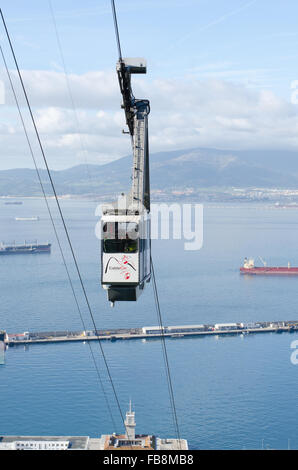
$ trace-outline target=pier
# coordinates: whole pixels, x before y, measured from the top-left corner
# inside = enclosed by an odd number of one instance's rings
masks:
[[[81,342],[101,340],[109,341],[124,340],[146,340],[164,337],[169,338],[185,338],[198,336],[235,335],[243,335],[261,333],[279,333],[286,332],[290,333],[298,331],[298,320],[296,321],[290,321],[246,323],[229,323],[209,325],[193,325],[171,326],[165,326],[161,328],[157,326],[125,329],[123,328],[115,329],[79,331],[62,331],[40,332],[27,332],[15,334],[10,334],[4,331],[4,343],[8,346],[50,343],[73,342]]]

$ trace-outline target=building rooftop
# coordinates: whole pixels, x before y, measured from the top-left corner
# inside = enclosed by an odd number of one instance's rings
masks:
[[[126,434],[115,434],[103,435],[99,438],[90,438],[87,436],[0,436],[0,450],[96,450],[188,450],[187,440],[183,439],[161,439],[152,435],[138,434],[133,433],[136,425],[134,418],[135,414],[132,410],[130,402],[130,407],[127,413],[125,422],[126,430]]]
[[[88,450],[89,438],[88,436],[0,436],[0,447],[5,448],[7,444],[12,444],[18,442],[18,443],[22,442],[40,443],[66,443],[67,441],[68,444],[67,448],[70,450]]]
[[[187,440],[183,439],[171,439],[173,438],[166,439],[156,438],[156,450],[188,450],[188,445]]]
[[[134,439],[130,440],[128,438],[125,434],[120,435],[114,434],[105,436],[103,450],[153,450],[154,448],[152,444],[152,436],[146,435],[135,435]]]

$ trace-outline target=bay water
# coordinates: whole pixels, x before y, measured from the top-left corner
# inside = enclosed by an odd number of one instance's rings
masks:
[[[204,240],[202,250],[184,251],[184,240],[153,240],[152,249],[164,325],[206,324],[298,319],[298,277],[239,276],[239,268],[245,256],[252,256],[260,266],[259,255],[270,265],[298,265],[298,210],[291,208],[282,209],[269,204],[204,204]],[[166,339],[178,418],[180,436],[188,440],[190,449],[258,449],[262,448],[298,449],[297,418],[298,367],[291,362],[291,342],[298,339],[297,333],[268,333],[244,336]],[[0,435],[88,435],[93,437],[124,430],[98,344],[94,342],[91,346],[101,372],[102,386],[99,382],[87,343],[44,344],[9,348],[5,355],[5,365],[0,365]],[[83,330],[82,322],[73,297],[44,201],[40,199],[24,199],[22,206],[6,205],[0,200],[0,240],[7,242],[30,240],[52,243],[52,254],[7,256],[0,256],[0,286],[1,290],[0,327],[10,333],[29,331]],[[162,437],[176,437],[169,397],[160,340],[103,342],[103,347],[123,412],[127,409],[130,398],[136,412],[137,432],[153,434]],[[95,234],[97,203],[90,200],[64,199],[61,204],[96,323],[97,328],[139,327],[158,325],[151,283],[136,303],[118,303],[112,310],[100,283],[100,243]],[[93,328],[54,202],[50,201],[86,328]],[[39,221],[16,221],[14,217],[30,217],[39,216]]]

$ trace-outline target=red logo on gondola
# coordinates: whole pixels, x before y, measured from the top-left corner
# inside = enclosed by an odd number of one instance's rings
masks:
[[[125,280],[129,280],[131,276],[131,274],[129,271],[130,267],[133,271],[137,271],[132,260],[130,256],[124,255],[123,255],[120,260],[114,257],[110,257],[107,264],[105,270],[106,274],[109,268],[111,270],[118,269],[120,270],[121,276],[123,276]],[[112,259],[113,259],[118,263],[119,267],[109,267],[109,265]]]

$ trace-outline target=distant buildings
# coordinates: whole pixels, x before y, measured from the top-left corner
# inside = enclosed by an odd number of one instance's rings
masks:
[[[129,409],[126,414],[125,426],[126,430],[126,434],[119,434],[103,435],[99,438],[91,438],[87,436],[0,436],[0,450],[80,450],[177,450],[188,450],[188,445],[186,439],[161,439],[152,435],[141,435],[135,434],[135,429],[136,425],[135,418],[135,412],[131,409],[131,401]]]
[[[5,340],[9,343],[11,341],[28,341],[30,337],[30,336],[29,332],[23,332],[25,333],[15,334],[6,334]]]

